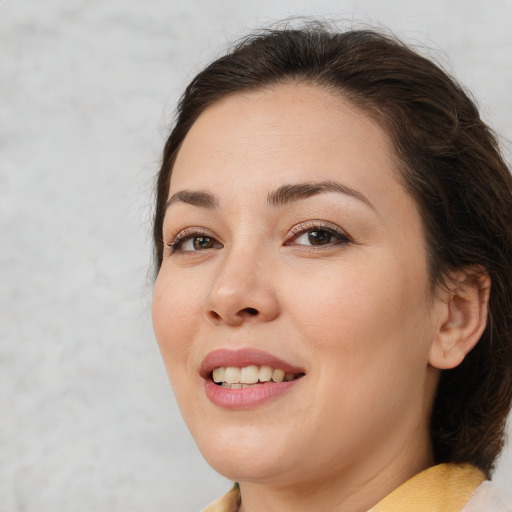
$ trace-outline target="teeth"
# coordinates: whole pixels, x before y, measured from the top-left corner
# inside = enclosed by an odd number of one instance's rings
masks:
[[[259,373],[259,369],[256,365],[252,365],[247,367],[241,368],[240,382],[246,384],[253,384],[258,382]]]
[[[213,371],[213,375],[212,375],[214,382],[219,383],[223,382],[224,381],[226,368],[225,367],[221,367],[219,368],[215,368]]]
[[[268,366],[263,366],[260,368],[259,375],[259,381],[262,382],[267,382],[271,380],[273,372],[272,368]]]
[[[254,364],[249,366],[240,368],[236,367],[220,367],[213,369],[212,376],[213,381],[225,388],[236,389],[250,387],[259,383],[272,381],[278,383],[285,381],[290,381],[295,379],[299,376],[297,374],[287,373],[280,369],[274,369],[266,365],[259,367]]]
[[[230,383],[228,384],[240,383],[241,369],[236,367],[227,367],[225,370],[225,376],[224,378],[225,382]]]
[[[239,389],[243,388],[243,389],[255,386],[256,384],[248,384],[234,383],[230,384],[226,382],[223,382],[219,385],[221,385],[221,387],[229,389]]]
[[[273,381],[278,383],[283,381],[284,379],[285,373],[283,370],[277,369],[273,371],[272,379]]]

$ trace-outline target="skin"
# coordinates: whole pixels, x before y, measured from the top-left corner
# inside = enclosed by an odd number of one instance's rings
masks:
[[[472,286],[462,287],[467,295],[451,292],[433,294],[429,284],[423,228],[415,203],[397,179],[397,166],[389,138],[375,122],[343,98],[314,86],[290,84],[226,97],[208,108],[191,127],[176,158],[168,197],[187,190],[215,195],[215,205],[176,200],[168,208],[162,231],[167,248],[154,290],[153,314],[154,330],[180,409],[204,457],[218,472],[241,483],[242,512],[289,510],[366,511],[404,481],[433,463],[427,425],[440,367],[456,366],[475,342],[482,328],[482,303]],[[258,348],[305,370],[305,376],[283,395],[258,406],[241,410],[227,410],[208,401],[198,369],[207,353],[218,349]],[[346,191],[323,191],[307,197],[294,197],[280,205],[269,204],[268,197],[281,186],[319,182],[340,183]],[[321,245],[312,245],[312,232],[323,230]],[[206,246],[194,245],[194,236],[207,237]],[[185,237],[171,249],[177,235]]]

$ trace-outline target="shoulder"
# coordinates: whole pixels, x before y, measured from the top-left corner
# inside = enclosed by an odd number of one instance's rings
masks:
[[[493,483],[489,481],[485,481],[478,486],[473,495],[462,510],[461,512],[512,512],[512,505],[505,505],[496,488]]]

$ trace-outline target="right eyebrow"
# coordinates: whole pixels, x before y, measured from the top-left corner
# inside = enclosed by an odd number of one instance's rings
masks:
[[[172,195],[169,199],[166,204],[166,209],[168,209],[172,204],[181,202],[200,207],[212,209],[218,207],[218,199],[213,195],[209,193],[201,191],[195,191],[183,190]]]

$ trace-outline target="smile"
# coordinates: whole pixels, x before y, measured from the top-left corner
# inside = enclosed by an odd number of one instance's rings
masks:
[[[224,388],[234,389],[245,388],[256,386],[262,383],[273,381],[274,383],[287,382],[298,378],[303,374],[293,373],[287,373],[283,370],[278,368],[275,369],[266,365],[260,367],[256,365],[251,365],[240,368],[232,366],[215,368],[212,373],[212,380]]]
[[[296,387],[305,375],[305,371],[301,368],[288,363],[268,353],[255,349],[220,349],[207,354],[201,365],[200,374],[204,380],[206,397],[216,406],[226,409],[243,409],[252,408],[263,404],[268,401],[284,395]]]

